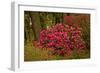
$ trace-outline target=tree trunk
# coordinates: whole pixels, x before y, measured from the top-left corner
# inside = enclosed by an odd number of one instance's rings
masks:
[[[38,40],[39,38],[40,31],[41,29],[40,20],[39,13],[37,12],[30,12],[30,16],[32,24],[32,28],[34,36],[34,40]]]

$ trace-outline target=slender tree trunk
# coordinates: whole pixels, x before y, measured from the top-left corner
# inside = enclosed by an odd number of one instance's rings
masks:
[[[24,22],[25,23],[24,30],[24,34],[25,42],[30,40],[31,39],[29,33],[30,35],[30,26],[29,22],[30,24],[29,15],[27,12],[25,12],[24,17],[25,17]]]

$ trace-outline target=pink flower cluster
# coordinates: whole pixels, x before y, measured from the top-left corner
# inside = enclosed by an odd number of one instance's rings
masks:
[[[79,26],[75,26],[63,24],[57,24],[47,29],[42,30],[40,33],[40,37],[39,42],[41,47],[44,48],[49,48],[53,49],[53,54],[62,55],[62,56],[67,55],[71,55],[74,49],[81,50],[83,50],[85,47],[85,43],[81,37],[82,35],[81,29],[82,30]]]

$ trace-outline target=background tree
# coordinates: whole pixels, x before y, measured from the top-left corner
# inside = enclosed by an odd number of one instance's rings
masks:
[[[29,41],[31,39],[30,36],[31,38],[30,31],[31,27],[30,26],[30,17],[28,12],[25,12],[24,15],[24,24],[25,22],[24,29],[24,36],[25,42]]]

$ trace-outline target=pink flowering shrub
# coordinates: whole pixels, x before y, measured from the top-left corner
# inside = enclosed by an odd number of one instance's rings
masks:
[[[67,20],[70,24],[69,25],[65,24],[57,24],[47,29],[42,30],[40,33],[39,44],[41,47],[42,48],[46,48],[54,50],[52,51],[52,55],[53,54],[64,56],[65,55],[71,55],[72,54],[74,49],[81,50],[83,50],[85,47],[85,43],[82,38],[82,33],[81,32],[82,28],[81,28],[77,25],[73,23],[74,18],[72,17],[68,17],[73,19],[71,20],[72,19]]]

